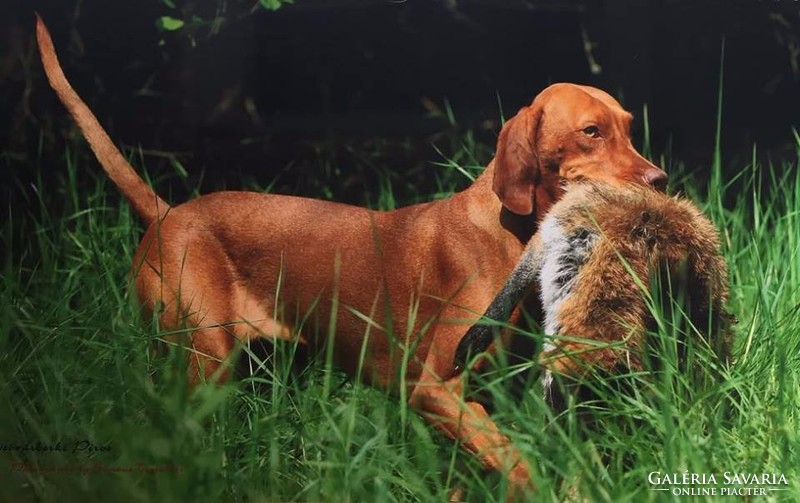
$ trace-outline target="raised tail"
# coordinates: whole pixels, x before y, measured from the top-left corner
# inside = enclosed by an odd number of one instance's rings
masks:
[[[42,63],[50,84],[79,127],[101,165],[109,176],[147,225],[164,216],[169,209],[169,205],[157,195],[153,189],[138,175],[109,137],[95,116],[74,90],[66,78],[59,63],[50,34],[41,17],[37,14],[37,37]]]

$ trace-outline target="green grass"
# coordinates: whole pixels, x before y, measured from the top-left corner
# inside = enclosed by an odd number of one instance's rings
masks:
[[[445,501],[452,488],[461,487],[470,501],[504,501],[505,482],[500,474],[483,474],[475,460],[410,413],[400,399],[358,383],[326,365],[324,356],[292,366],[293,345],[279,345],[270,357],[253,361],[262,368],[252,377],[218,387],[187,389],[181,368],[184,360],[181,349],[153,356],[150,344],[163,334],[140,317],[126,277],[140,231],[127,205],[116,203],[115,188],[99,174],[90,185],[78,184],[78,174],[99,170],[67,154],[63,174],[61,181],[37,186],[27,214],[12,210],[3,228],[5,255],[0,286],[0,444],[62,445],[64,452],[0,452],[0,501]],[[539,493],[532,500],[644,501],[674,499],[669,493],[652,491],[647,481],[649,473],[715,473],[720,481],[724,472],[780,473],[789,481],[785,491],[771,493],[770,498],[787,501],[800,500],[800,171],[797,162],[760,166],[753,164],[737,168],[737,175],[724,177],[717,161],[706,190],[696,192],[694,179],[671,173],[677,185],[698,201],[721,230],[731,278],[731,311],[738,315],[733,363],[718,381],[698,380],[695,373],[681,372],[673,355],[664,355],[663,368],[656,374],[637,378],[641,384],[633,394],[615,393],[613,383],[594,384],[604,401],[574,404],[557,417],[540,399],[535,384],[520,399],[507,394],[505,384],[518,368],[506,368],[480,382],[496,403],[495,419],[532,464]],[[471,157],[464,153],[437,163],[438,195],[451,191]],[[370,199],[383,208],[394,206],[390,180]],[[695,364],[700,370],[718,365],[701,347]],[[109,451],[72,452],[75,442],[85,441]],[[589,412],[591,424],[578,419]]]

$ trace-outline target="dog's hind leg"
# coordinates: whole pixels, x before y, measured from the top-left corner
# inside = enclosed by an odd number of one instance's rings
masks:
[[[185,346],[188,351],[188,379],[191,385],[206,381],[223,382],[228,381],[235,363],[233,356],[237,355],[237,348],[256,338],[278,339],[291,340],[291,331],[288,327],[268,316],[261,316],[252,309],[245,310],[232,301],[237,297],[226,291],[224,295],[216,295],[211,299],[194,295],[198,291],[203,292],[209,286],[189,288],[184,286],[179,296],[173,296],[173,301],[164,303],[158,317],[162,331],[169,342]],[[215,292],[219,294],[219,289],[224,287],[218,286]],[[191,282],[185,280],[184,285]]]
[[[137,252],[133,272],[138,299],[148,315],[157,317],[164,340],[182,345],[190,351],[188,361],[189,380],[192,385],[205,380],[224,382],[230,377],[234,362],[231,357],[239,345],[257,337],[291,339],[291,329],[267,314],[270,310],[269,299],[256,299],[238,280],[223,251],[218,247],[193,241],[192,237],[184,234],[181,238],[159,244],[159,237],[154,235],[153,246],[142,245]],[[166,221],[164,231],[169,231],[168,225]],[[148,235],[143,242],[147,243]]]

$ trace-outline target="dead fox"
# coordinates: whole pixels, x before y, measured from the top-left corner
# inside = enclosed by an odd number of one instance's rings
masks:
[[[729,347],[728,327],[732,319],[725,310],[728,297],[727,266],[720,252],[719,235],[712,223],[688,200],[659,193],[648,188],[631,186],[622,187],[590,182],[569,185],[566,194],[547,214],[510,276],[487,310],[483,319],[505,322],[523,299],[538,292],[544,317],[543,330],[549,336],[559,336],[544,344],[539,359],[544,375],[542,384],[547,397],[555,374],[579,378],[588,371],[617,372],[623,367],[635,372],[644,368],[646,334],[658,328],[649,303],[658,302],[666,309],[681,296],[689,324],[684,333],[704,337],[720,358],[727,358]],[[458,346],[455,361],[456,369],[463,369],[469,358],[487,350],[494,340],[492,325],[479,322],[468,330]]]

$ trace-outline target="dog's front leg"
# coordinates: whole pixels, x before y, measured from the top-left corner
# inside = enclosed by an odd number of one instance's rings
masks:
[[[529,467],[518,452],[512,445],[508,437],[501,433],[483,406],[475,402],[465,402],[461,397],[462,382],[457,377],[448,381],[435,383],[418,383],[413,392],[409,403],[423,418],[452,439],[459,441],[465,449],[477,456],[485,467],[505,474],[512,486],[510,497],[524,490],[533,488],[531,481]]]

